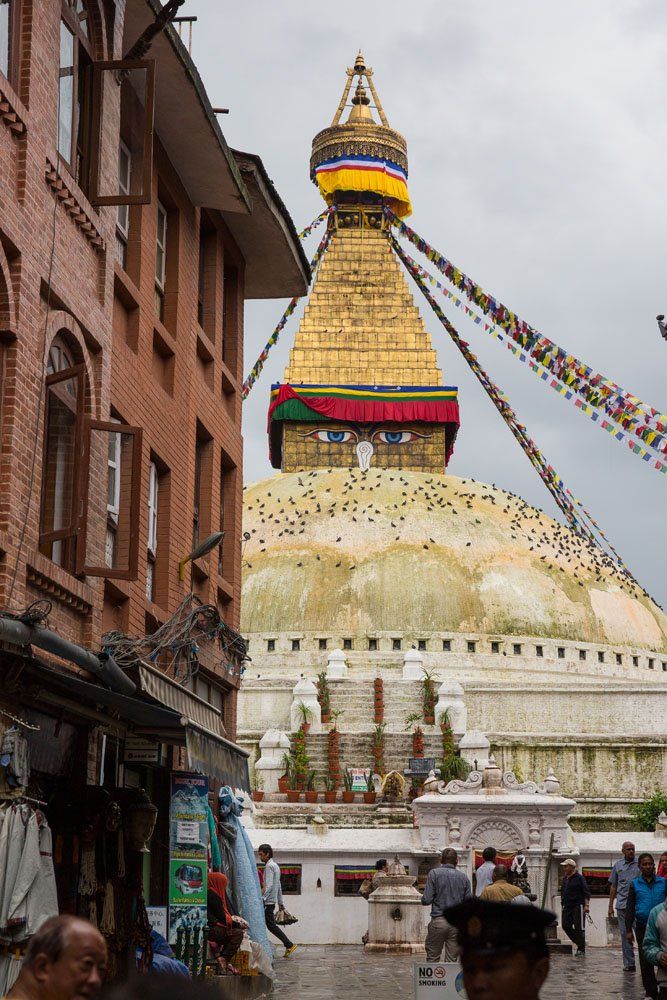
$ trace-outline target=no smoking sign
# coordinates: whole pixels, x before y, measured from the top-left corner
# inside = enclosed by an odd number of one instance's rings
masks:
[[[466,1000],[466,995],[463,985],[463,976],[460,964],[456,962],[426,963],[419,962],[414,965],[415,1000]]]

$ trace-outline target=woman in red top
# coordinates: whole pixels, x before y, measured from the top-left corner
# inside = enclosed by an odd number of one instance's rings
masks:
[[[208,876],[207,909],[208,925],[208,940],[213,945],[216,952],[216,959],[222,971],[236,971],[229,964],[231,959],[236,953],[243,939],[243,934],[248,925],[246,921],[230,912],[226,897],[226,892],[228,880],[226,874],[211,872]]]
[[[667,851],[664,851],[661,855],[658,863],[657,870],[657,876],[667,877]]]

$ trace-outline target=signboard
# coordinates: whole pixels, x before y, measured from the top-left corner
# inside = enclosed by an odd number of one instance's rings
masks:
[[[153,741],[136,738],[126,738],[124,742],[123,761],[126,764],[153,764],[160,765],[163,763],[162,744]]]
[[[416,774],[427,774],[435,768],[436,763],[435,758],[422,758],[409,758],[409,772]]]
[[[460,964],[456,962],[443,962],[437,963],[419,962],[414,965],[414,992],[415,1000],[459,1000],[466,1000],[467,996],[463,984],[463,975]]]
[[[371,769],[355,768],[350,768],[349,772],[352,778],[352,786],[351,790],[354,792],[365,792],[368,790],[367,781]]]
[[[169,890],[168,942],[175,948],[177,956],[188,964],[194,976],[202,973],[206,956],[207,892],[207,875],[209,838],[207,814],[208,796],[208,778],[194,773],[175,772],[171,775]]]
[[[167,926],[167,906],[147,906],[146,910],[148,921],[152,929],[166,939],[168,931]]]

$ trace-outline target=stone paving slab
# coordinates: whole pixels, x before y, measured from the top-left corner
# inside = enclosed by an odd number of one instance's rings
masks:
[[[276,960],[276,981],[273,996],[281,998],[306,998],[312,1000],[408,1000],[413,996],[413,958],[366,954],[359,946],[301,946],[291,959],[282,959],[282,948]],[[562,955],[553,955],[550,976],[541,994],[542,1000],[601,1000],[611,998],[622,1000],[643,1000],[644,995],[639,974],[623,973],[620,948],[590,949],[584,960]]]

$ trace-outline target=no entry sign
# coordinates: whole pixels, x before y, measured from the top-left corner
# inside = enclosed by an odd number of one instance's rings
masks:
[[[414,965],[415,1000],[459,1000],[466,1000],[466,995],[463,985],[463,977],[461,967],[458,962],[443,962],[437,963],[419,962]]]

